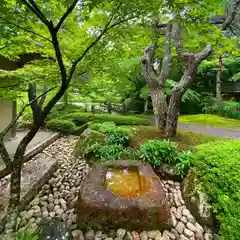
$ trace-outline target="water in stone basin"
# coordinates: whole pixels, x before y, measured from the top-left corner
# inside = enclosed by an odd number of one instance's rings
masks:
[[[127,168],[129,167],[119,168],[113,168],[109,167],[107,170],[106,174],[105,183],[105,189],[111,190],[113,194],[123,197],[137,197],[144,193],[148,192],[152,187],[152,180],[150,179],[146,179],[142,174],[137,167],[133,167]]]

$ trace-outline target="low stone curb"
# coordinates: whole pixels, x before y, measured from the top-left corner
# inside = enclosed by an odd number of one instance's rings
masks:
[[[60,133],[54,133],[53,135],[47,138],[42,142],[38,144],[33,147],[28,151],[27,152],[24,156],[24,163],[28,162],[31,158],[43,151],[45,148],[58,139],[61,135]],[[0,171],[0,179],[5,177],[9,174],[10,174],[6,167]]]

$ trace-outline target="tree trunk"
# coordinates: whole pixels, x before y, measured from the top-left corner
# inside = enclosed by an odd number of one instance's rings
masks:
[[[67,90],[64,94],[63,99],[64,105],[68,105],[68,94]]]
[[[111,102],[108,102],[107,109],[108,113],[111,114],[112,112],[112,106]]]
[[[23,157],[27,146],[34,137],[38,131],[40,127],[41,126],[38,126],[34,125],[30,130],[27,135],[23,138],[18,146],[18,147],[14,156],[13,161],[12,172],[10,182],[10,196],[9,200],[8,209],[7,223],[5,227],[5,232],[17,231],[16,230],[16,225],[17,219],[19,212],[19,204],[21,192],[21,172],[23,161]]]
[[[166,117],[167,103],[165,94],[163,89],[158,86],[158,87],[152,90],[151,91],[151,96],[155,118],[155,123],[157,128],[160,129],[164,128],[166,124]]]
[[[169,103],[167,115],[166,125],[165,132],[165,137],[169,138],[172,137],[176,136],[177,131],[178,117],[180,109],[181,95],[181,94],[180,90],[176,88],[176,89],[173,90]]]
[[[221,110],[220,111],[220,106],[222,101],[221,86],[221,81],[222,65],[222,57],[223,56],[219,55],[218,64],[218,68],[216,80],[216,97],[219,107],[218,114],[220,114]]]
[[[148,99],[146,99],[145,102],[144,109],[144,113],[147,114],[148,112]]]
[[[176,136],[177,130],[178,117],[180,112],[180,107],[181,99],[183,95],[189,87],[193,81],[194,81],[197,70],[197,63],[195,60],[194,56],[189,56],[188,60],[186,62],[185,70],[183,75],[181,79],[177,85],[173,89],[169,103],[167,114],[166,126],[165,131],[165,137],[170,138]]]

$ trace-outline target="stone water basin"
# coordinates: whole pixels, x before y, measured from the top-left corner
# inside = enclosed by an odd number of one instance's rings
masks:
[[[96,164],[91,170],[84,181],[78,197],[77,214],[78,215],[77,220],[79,227],[84,229],[89,228],[99,229],[120,228],[139,230],[144,229],[166,229],[171,228],[172,225],[170,211],[170,207],[166,199],[165,193],[162,187],[160,180],[154,172],[151,166],[140,161],[115,161],[101,164]]]
[[[122,197],[130,197],[135,198],[133,197],[138,197],[148,191],[152,190],[153,186],[153,182],[149,179],[145,178],[143,173],[139,171],[137,167],[126,167],[122,166],[124,167],[116,167],[118,168],[109,167],[107,170],[105,181],[105,189],[110,190],[114,195]]]

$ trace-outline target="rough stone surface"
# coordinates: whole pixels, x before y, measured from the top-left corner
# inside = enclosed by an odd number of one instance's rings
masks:
[[[198,189],[200,188],[198,187],[200,183],[196,176],[194,170],[190,170],[188,174],[183,183],[183,197],[188,207],[191,211],[195,218],[201,223],[205,225],[211,226],[215,225],[214,224],[212,213],[212,208],[210,204],[209,203],[208,195]]]
[[[156,169],[156,172],[162,177],[160,178],[165,180],[172,179],[168,181],[170,181],[172,180],[177,181],[181,181],[182,179],[182,177],[177,167],[175,166],[177,165],[161,164],[159,168]],[[175,183],[173,181],[171,182]]]
[[[144,164],[142,162],[132,161],[117,161],[109,163],[95,165],[84,181],[83,186],[80,190],[77,208],[78,216],[77,222],[81,228],[91,227],[95,229],[101,229],[105,227],[109,227],[109,223],[116,227],[126,228],[135,230],[140,229],[154,229],[159,228],[163,229],[172,227],[169,205],[165,197],[165,193],[159,180],[150,165]],[[152,182],[151,188],[147,191],[134,198],[128,197],[121,197],[104,188],[105,179],[107,170],[109,167],[118,168],[137,168],[145,178]]]
[[[85,233],[85,239],[88,240],[94,240],[95,234],[94,235],[94,230],[89,230],[89,231]]]
[[[84,236],[82,231],[78,229],[73,231],[72,230],[72,234],[73,240],[84,240]]]
[[[143,240],[147,240],[148,238],[148,232],[146,231],[142,231],[140,234],[140,239]]]
[[[184,232],[185,226],[181,221],[179,222],[178,223],[176,227],[176,229],[180,235],[181,234]]]
[[[117,237],[122,238],[125,236],[126,232],[126,230],[124,229],[118,229],[117,232]]]

